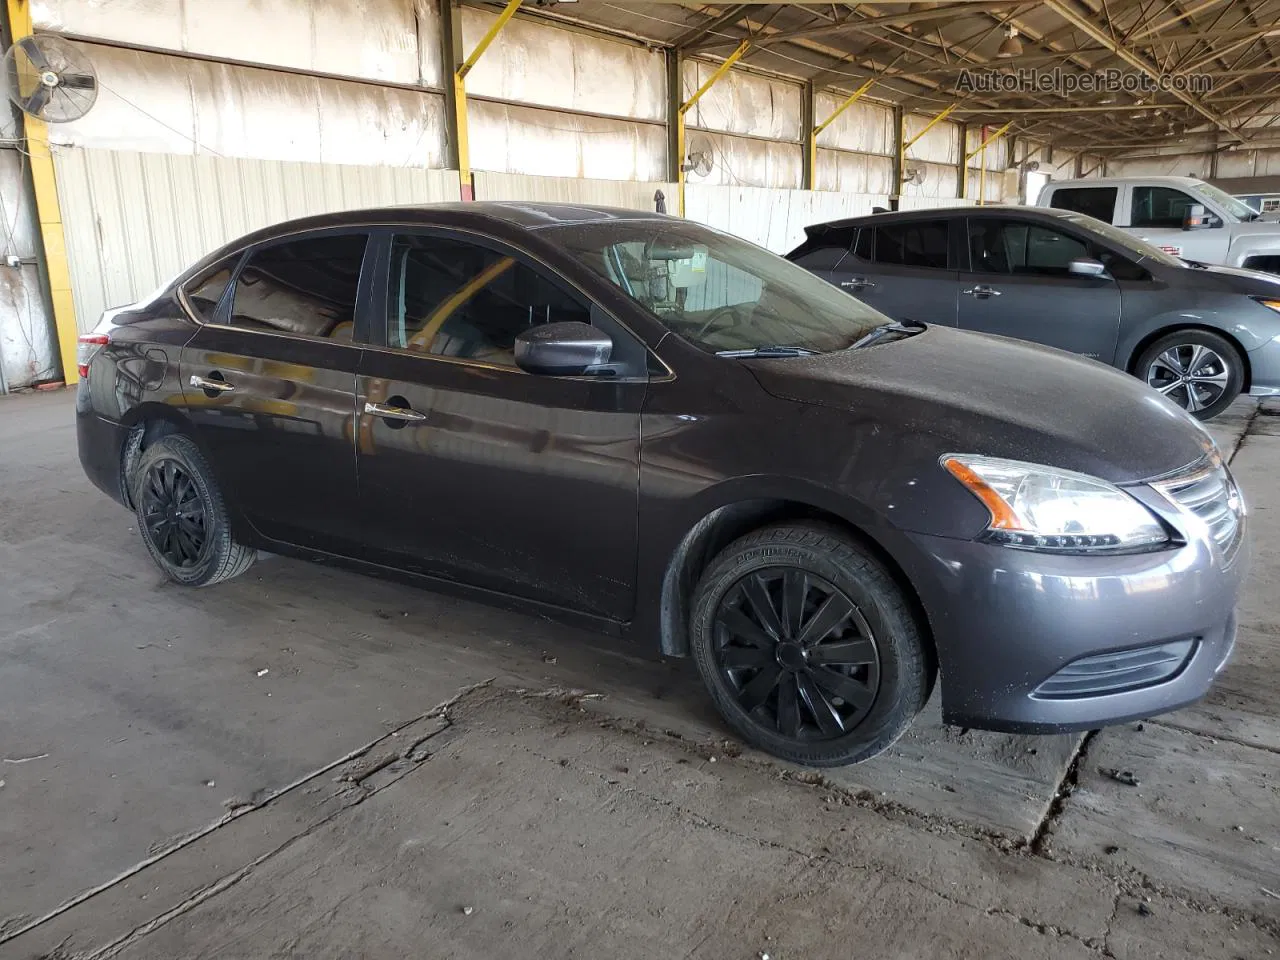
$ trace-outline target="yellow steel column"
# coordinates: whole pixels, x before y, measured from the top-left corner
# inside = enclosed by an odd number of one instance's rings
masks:
[[[810,165],[808,175],[810,184],[816,183],[816,170],[817,136],[844,112],[869,91],[879,78],[873,77],[865,82],[847,98],[822,122],[813,126],[809,132],[808,153],[808,161]]]
[[[990,134],[985,133],[987,129],[985,125],[981,128],[982,134],[982,139],[979,145],[972,151],[965,154],[964,161],[967,171],[967,162],[981,152],[982,156],[980,163],[980,195],[978,199],[978,205],[985,205],[985,179],[986,175],[985,156],[985,150],[990,143],[1005,133],[1012,125],[1013,121],[1009,121]]]
[[[78,380],[76,361],[78,330],[67,259],[63,227],[57,191],[55,171],[49,143],[47,125],[37,118],[24,114],[22,118],[34,192],[38,219],[50,291],[51,304],[59,345],[64,380],[69,386]],[[13,43],[32,34],[32,23],[28,0],[6,0]]]
[[[677,176],[678,212],[683,217],[685,213],[685,154],[686,140],[685,117],[687,113],[700,99],[745,53],[750,45],[750,40],[743,40],[735,50],[715,69],[711,75],[688,100],[681,104],[677,112],[676,125],[676,140],[678,163],[676,172]],[[676,83],[682,82],[682,77],[675,77]]]
[[[902,167],[899,174],[900,183],[905,176],[906,151],[917,142],[930,130],[936,125],[944,120],[957,108],[958,104],[951,104],[928,121],[925,126],[912,137],[901,144],[900,152]],[[901,135],[905,136],[905,113]]]
[[[465,85],[465,78],[513,15],[521,5],[522,0],[509,0],[506,6],[479,42],[474,50],[454,72],[452,77],[455,130],[461,198],[470,201],[474,195],[469,153],[468,115]]]

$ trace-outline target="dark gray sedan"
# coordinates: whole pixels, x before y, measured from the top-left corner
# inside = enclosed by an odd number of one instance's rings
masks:
[[[1280,395],[1280,276],[1183,260],[1087,215],[1067,211],[1006,206],[880,214],[807,227],[808,240],[787,257],[890,316],[1029,340],[1086,356],[1132,373],[1203,421],[1221,413],[1240,393]]]

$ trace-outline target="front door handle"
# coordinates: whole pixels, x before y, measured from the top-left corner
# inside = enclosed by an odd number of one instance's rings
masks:
[[[876,283],[864,277],[855,277],[840,283],[840,287],[860,290],[864,288],[876,286]]]
[[[1000,296],[1002,292],[986,285],[977,285],[961,292],[965,295],[973,296],[978,299],[986,299],[993,296]]]
[[[402,421],[423,421],[427,419],[426,414],[404,407],[370,402],[366,402],[364,406],[364,413],[391,420]]]
[[[207,394],[212,395],[229,392],[235,389],[234,384],[228,382],[221,378],[221,375],[215,372],[209,379],[198,375],[192,375],[189,381],[191,386],[204,390]]]

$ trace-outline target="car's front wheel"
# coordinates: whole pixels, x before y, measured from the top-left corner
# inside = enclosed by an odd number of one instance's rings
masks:
[[[699,671],[718,709],[731,727],[749,743],[783,759],[812,766],[832,766],[858,762],[884,751],[905,731],[929,697],[935,669],[918,624],[900,587],[872,554],[835,528],[816,524],[770,526],[737,539],[712,561],[700,580],[693,599],[690,627],[692,652]]]
[[[1171,333],[1153,342],[1139,357],[1134,372],[1149,385],[1201,420],[1208,420],[1225,410],[1240,394],[1244,381],[1244,363],[1239,351],[1222,336],[1205,330],[1188,329]]]
[[[169,579],[188,586],[209,586],[243,573],[255,561],[257,551],[233,540],[226,506],[205,458],[191,438],[172,433],[151,444],[140,454],[133,469],[132,496],[143,541],[156,564]]]

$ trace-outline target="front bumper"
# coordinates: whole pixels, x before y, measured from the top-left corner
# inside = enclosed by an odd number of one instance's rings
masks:
[[[1231,654],[1236,632],[1235,603],[1247,567],[1248,543],[1239,543],[1228,559],[1208,537],[1190,538],[1186,544],[1151,553],[1109,556],[1068,556],[1031,552],[986,543],[912,534],[920,568],[910,572],[928,616],[940,659],[943,720],[954,725],[1015,732],[1051,733],[1094,728],[1171,711],[1201,699]],[[1064,696],[1062,678],[1077,676],[1081,659],[1163,645],[1191,651],[1164,679],[1101,693],[1076,690]],[[1141,498],[1168,519],[1178,519],[1176,509],[1159,502],[1159,495],[1147,488]],[[1136,656],[1108,658],[1120,664],[1140,659]]]

